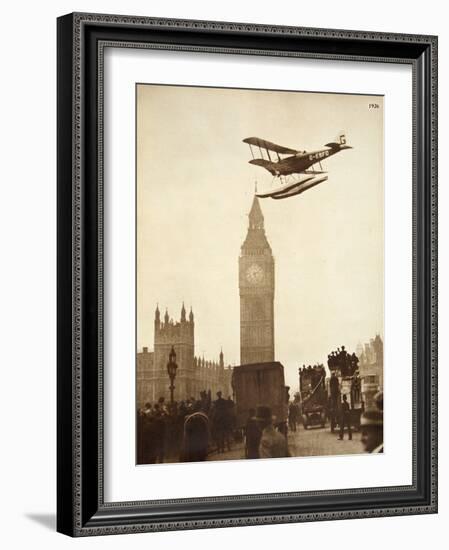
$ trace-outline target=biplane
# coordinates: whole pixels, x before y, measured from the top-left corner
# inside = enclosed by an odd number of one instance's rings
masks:
[[[327,172],[322,169],[322,161],[343,150],[353,148],[346,144],[346,138],[344,133],[340,133],[334,141],[326,144],[323,149],[312,151],[302,151],[278,145],[269,141],[255,137],[246,138],[242,141],[248,144],[251,152],[252,158],[249,163],[263,168],[271,174],[278,185],[269,191],[256,192],[257,197],[264,198],[282,199],[297,195],[327,180]],[[319,165],[319,170],[314,169],[314,165]]]

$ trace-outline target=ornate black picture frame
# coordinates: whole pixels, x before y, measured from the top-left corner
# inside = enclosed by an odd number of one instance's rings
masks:
[[[182,20],[76,13],[58,18],[58,228],[58,463],[57,530],[68,535],[77,536],[324,520],[429,513],[437,512],[437,37],[429,36]],[[219,52],[227,55],[243,53],[259,56],[288,56],[386,63],[404,63],[412,66],[413,76],[413,396],[413,484],[405,486],[274,494],[243,495],[154,501],[149,493],[147,501],[105,503],[103,493],[103,344],[102,324],[103,304],[103,242],[102,109],[103,55],[105,43],[123,47],[149,47],[190,51]]]

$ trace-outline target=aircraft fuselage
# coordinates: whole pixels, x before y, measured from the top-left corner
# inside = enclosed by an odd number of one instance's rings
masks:
[[[298,153],[289,157],[283,159],[278,162],[272,164],[272,167],[276,173],[276,175],[287,175],[295,173],[301,173],[303,172],[315,164],[322,161],[343,150],[351,148],[351,146],[343,145],[336,146],[314,151]]]

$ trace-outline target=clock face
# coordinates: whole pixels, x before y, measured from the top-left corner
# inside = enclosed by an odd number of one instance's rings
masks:
[[[252,284],[256,284],[262,282],[264,277],[264,272],[261,266],[260,266],[256,264],[252,264],[247,270],[246,273],[246,277],[248,282]]]

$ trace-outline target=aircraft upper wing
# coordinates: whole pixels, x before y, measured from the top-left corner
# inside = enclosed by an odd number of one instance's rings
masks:
[[[282,154],[295,154],[299,152],[297,150],[281,146],[265,140],[255,137],[250,137],[243,140],[243,142],[266,149]]]

